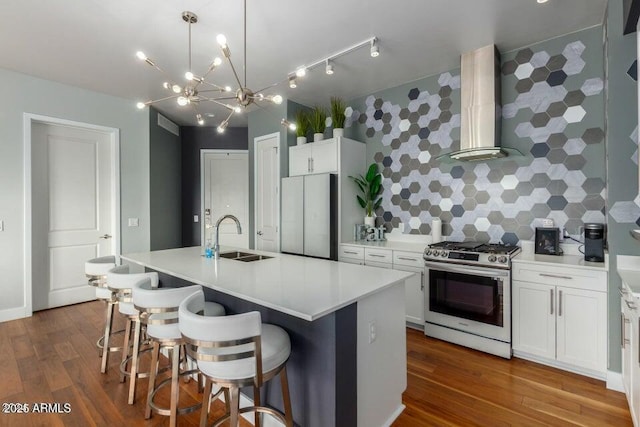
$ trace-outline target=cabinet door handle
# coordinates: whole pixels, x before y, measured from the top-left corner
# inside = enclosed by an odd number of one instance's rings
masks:
[[[344,250],[344,253],[357,255],[358,253],[359,252],[351,251]]]
[[[421,291],[424,291],[425,286],[424,283],[425,274],[423,270],[421,273]]]
[[[626,300],[624,300],[627,306],[630,310],[636,310],[636,308],[637,308],[635,304],[625,299]]]
[[[308,158],[308,172],[311,172],[311,158]]]
[[[311,158],[311,172],[315,171],[314,170],[314,158]]]
[[[385,255],[373,254],[369,254],[369,256],[379,258],[386,258],[386,256]]]
[[[539,275],[545,277],[561,279],[565,279],[569,280],[574,279],[570,276],[554,275],[553,274],[539,273]]]
[[[559,294],[558,311],[558,315],[559,317],[562,316],[562,290],[559,290]]]
[[[625,346],[625,318],[624,313],[621,313],[621,347],[624,348]]]
[[[398,259],[403,260],[410,261],[414,261],[414,262],[418,260],[414,258],[410,258],[398,256]]]
[[[552,289],[550,289],[550,315],[553,315],[554,313],[554,290]]]

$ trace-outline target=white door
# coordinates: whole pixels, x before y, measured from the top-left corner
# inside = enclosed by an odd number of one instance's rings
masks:
[[[280,177],[279,148],[279,132],[266,136],[255,138],[255,209],[255,247],[259,250],[278,252],[280,248],[279,223],[279,209],[280,205],[279,194]]]
[[[558,287],[557,320],[557,360],[563,362],[602,372],[606,371],[607,343],[607,296],[606,292],[600,292],[562,287]]]
[[[243,230],[243,234],[237,234],[236,224],[231,220],[226,220],[220,224],[219,241],[221,245],[249,249],[249,210],[248,203],[249,199],[248,176],[248,154],[244,152],[206,152],[203,159],[204,167],[204,181],[203,226],[204,238],[200,244],[205,245],[210,238],[212,245],[214,238],[214,230],[213,226],[219,218],[227,214],[231,214],[237,217],[241,224]]]
[[[109,133],[51,124],[32,123],[32,257],[33,274],[32,279],[32,305],[34,311],[95,299],[95,288],[88,286],[83,264],[90,259],[115,253],[112,236],[116,232],[112,228],[112,162],[111,139]]]
[[[319,174],[317,175],[308,175],[304,177],[304,254],[311,256],[325,258],[330,258],[332,245],[336,243],[331,238],[332,231],[331,226],[331,180],[332,176],[329,174]]]
[[[512,312],[513,350],[520,351],[548,358],[555,359],[556,318],[555,287],[536,283],[513,281],[512,287],[513,291]]]

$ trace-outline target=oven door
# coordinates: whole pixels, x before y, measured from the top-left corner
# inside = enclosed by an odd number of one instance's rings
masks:
[[[425,275],[427,287],[425,294],[425,322],[451,328],[481,336],[511,343],[511,290],[510,271],[506,270],[433,262],[427,261]]]

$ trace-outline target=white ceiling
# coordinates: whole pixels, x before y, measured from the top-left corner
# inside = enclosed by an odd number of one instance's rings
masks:
[[[458,67],[460,53],[493,43],[504,52],[602,23],[607,0],[550,0],[544,5],[532,0],[331,0],[313,1],[287,0],[269,1],[247,0],[247,87],[257,90],[280,80],[284,82],[269,91],[306,105],[328,104],[329,97],[335,95],[347,100]],[[214,56],[222,56],[215,41],[216,34],[224,33],[227,37],[235,67],[242,73],[242,0],[17,0],[0,2],[0,67],[128,99],[134,109],[135,102],[167,96],[161,86],[166,77],[135,58],[135,51],[142,50],[177,81],[187,69],[187,26],[180,17],[188,9],[198,14],[199,22],[193,26],[193,72],[203,73]],[[298,89],[290,89],[284,81],[298,66],[317,61],[372,36],[378,37],[381,55],[372,59],[366,47],[335,60],[335,75],[327,77],[322,66],[317,68],[299,81]],[[181,125],[195,125],[193,110],[178,107],[174,100],[156,103],[158,109]],[[211,81],[218,84],[236,86],[229,66],[225,62],[212,76]],[[206,125],[216,125],[227,116],[224,109],[205,102],[199,109],[216,114]],[[230,126],[246,126],[246,116],[240,115],[231,120]]]

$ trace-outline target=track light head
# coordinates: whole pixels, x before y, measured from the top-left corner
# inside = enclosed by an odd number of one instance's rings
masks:
[[[327,59],[326,62],[325,71],[327,75],[333,75],[334,73],[334,69],[332,61],[329,59]]]
[[[292,131],[296,131],[297,127],[296,123],[290,122],[287,120],[283,118],[281,121],[281,125],[288,128],[288,129]]]
[[[292,89],[297,87],[297,84],[296,77],[297,76],[293,75],[289,77],[289,87],[292,88]]]
[[[373,56],[374,58],[379,56],[379,49],[376,38],[375,38],[371,40],[370,54],[372,58]]]

